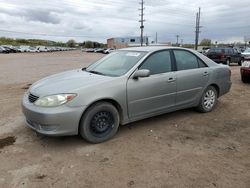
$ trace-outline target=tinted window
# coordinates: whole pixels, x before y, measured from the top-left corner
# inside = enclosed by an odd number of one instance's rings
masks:
[[[209,51],[209,53],[225,53],[225,49],[219,48],[211,48]]]
[[[193,54],[187,51],[181,50],[174,50],[174,53],[176,61],[177,66],[177,70],[185,70],[199,68],[198,58]]]
[[[171,61],[170,52],[168,51],[163,51],[152,54],[149,58],[148,57],[145,61],[140,67],[139,69],[146,69],[150,70],[150,73],[151,75],[156,74],[164,73],[172,71],[171,70]]]
[[[229,54],[232,54],[233,53],[233,49],[227,49]]]
[[[233,49],[235,54],[239,53],[238,52],[237,49]]]

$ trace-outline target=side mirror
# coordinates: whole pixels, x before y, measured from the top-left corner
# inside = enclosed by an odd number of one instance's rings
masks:
[[[138,70],[134,73],[133,78],[136,79],[140,78],[141,77],[149,77],[150,75],[150,70],[146,69],[140,69],[142,70]]]

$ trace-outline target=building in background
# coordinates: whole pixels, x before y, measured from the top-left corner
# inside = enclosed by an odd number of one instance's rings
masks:
[[[108,48],[121,49],[119,48],[134,47],[142,45],[139,43],[141,43],[140,41],[140,37],[116,37],[118,38],[113,38],[107,39],[107,46]],[[143,45],[148,45],[148,37],[144,37],[143,40]]]

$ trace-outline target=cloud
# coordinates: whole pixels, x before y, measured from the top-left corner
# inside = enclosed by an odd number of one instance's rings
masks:
[[[23,16],[29,21],[36,21],[44,23],[57,24],[59,24],[61,20],[60,21],[59,15],[58,17],[55,13],[48,10],[25,10],[24,14],[23,14],[19,16]]]
[[[48,1],[50,0],[38,1],[24,0],[0,1],[0,30],[7,29],[11,31],[17,31],[30,34],[15,33],[0,31],[0,36],[7,36],[23,38],[38,38],[62,41],[66,41],[73,37],[76,41],[92,40],[96,40],[104,43],[108,37],[128,36],[140,36],[139,21],[139,0],[104,0],[62,0]],[[250,24],[248,24],[247,19],[250,15],[248,8],[249,0],[233,1],[222,0],[212,1],[197,1],[185,0],[179,1],[161,0],[157,1],[153,0],[145,0],[145,35],[149,36],[150,40],[154,40],[156,31],[158,34],[158,41],[163,42],[175,42],[177,33],[185,43],[194,43],[195,17],[198,7],[201,7],[201,26],[202,24],[200,39],[204,38],[208,38],[219,41],[226,41],[243,40],[244,36],[249,34],[250,28]],[[33,34],[44,34],[42,35],[31,35]]]

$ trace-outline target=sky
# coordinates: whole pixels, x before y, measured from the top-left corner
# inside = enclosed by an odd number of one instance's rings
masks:
[[[78,42],[82,42],[87,40],[91,40],[106,43],[107,38],[133,36],[140,36],[139,9],[139,0],[41,0],[0,0],[0,37],[26,38],[31,38],[44,39],[64,42],[70,39],[74,39]],[[195,33],[195,21],[199,6],[201,9],[201,26],[200,41],[204,38],[208,38],[215,42],[244,42],[244,36],[250,37],[250,24],[249,20],[250,14],[249,8],[250,0],[231,1],[227,0],[183,0],[179,1],[167,0],[145,0],[145,25],[144,34],[148,36],[150,41],[154,41],[157,31],[159,43],[168,42],[176,43],[176,35],[179,35],[179,42],[181,39],[185,43],[194,43]]]

